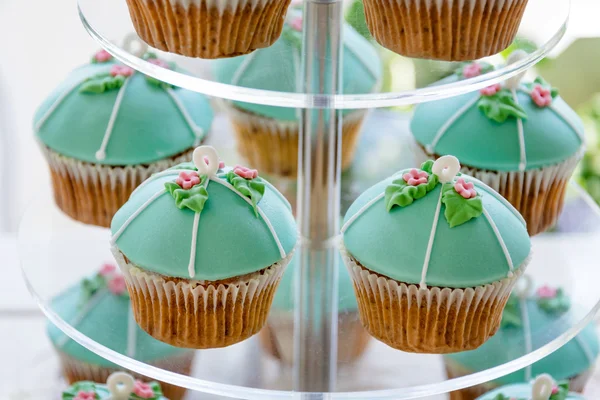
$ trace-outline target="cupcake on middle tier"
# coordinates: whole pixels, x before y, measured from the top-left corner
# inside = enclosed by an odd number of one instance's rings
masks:
[[[297,171],[298,141],[300,113],[298,109],[237,102],[226,102],[226,107],[234,126],[240,154],[246,158],[250,164],[269,174],[275,174],[285,176],[295,176]],[[299,10],[290,9],[284,27],[282,37],[269,48],[257,51],[247,56],[219,60],[214,63],[213,71],[216,79],[220,82],[248,88],[286,92],[296,92],[300,89],[297,85],[301,75],[301,55],[302,15]],[[342,94],[361,94],[370,93],[378,89],[382,74],[382,64],[376,49],[348,24],[343,24],[343,75]],[[352,161],[362,124],[366,114],[366,110],[342,110],[342,169],[347,168]]]
[[[585,400],[584,396],[571,392],[568,383],[563,381],[557,382],[548,374],[542,374],[530,383],[519,383],[506,385],[487,393],[475,400]]]
[[[426,353],[447,353],[478,348],[499,329],[502,312],[517,278],[524,272],[530,258],[531,244],[523,218],[503,197],[482,182],[466,175],[458,175],[461,166],[454,156],[444,156],[435,161],[427,161],[421,167],[401,171],[365,191],[349,208],[342,227],[343,240],[342,255],[353,279],[362,322],[371,335],[394,348],[406,351]]]

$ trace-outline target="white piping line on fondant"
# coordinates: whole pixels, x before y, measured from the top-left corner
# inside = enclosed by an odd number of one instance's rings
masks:
[[[174,175],[179,175],[180,171],[193,172],[191,171],[196,172],[195,170],[191,169],[168,169],[155,174],[154,174],[143,182],[134,190],[130,196],[130,198],[141,189],[153,181],[161,177],[166,176],[173,174]]]
[[[343,225],[341,229],[341,233],[344,233],[355,220],[365,212],[375,203],[381,199],[385,196],[385,190],[384,192],[380,194],[371,200],[362,207]]]
[[[465,179],[467,182],[471,181],[476,183],[480,186],[486,189],[486,193],[487,192],[493,196],[512,212],[514,216],[518,218],[521,223],[526,227],[526,222],[522,216],[511,203],[502,196],[492,188],[488,185],[478,179],[468,175],[462,175],[461,177]]]
[[[424,260],[422,271],[420,284],[420,288],[426,288],[426,276],[427,274],[432,250],[440,214],[442,201],[443,190],[440,189],[440,193],[437,204],[435,212],[432,226],[428,243],[425,255]]]
[[[280,199],[287,206],[289,210],[292,210],[291,204],[289,202],[273,185],[267,181],[263,179],[262,178],[262,182],[266,184],[265,185],[269,186],[272,190]]]
[[[281,243],[273,226],[267,217],[257,203],[256,209],[270,231],[275,241],[280,253],[281,258],[285,258],[287,255]],[[235,193],[244,200],[250,205],[253,206],[251,200],[249,199],[240,192],[232,185],[228,182],[219,178],[214,178],[210,181],[218,183],[226,187]]]
[[[592,352],[589,347],[578,334],[576,337],[575,335],[575,339],[581,348],[585,355],[587,359],[590,366],[595,364],[595,357],[594,357]]]
[[[473,99],[465,104],[458,110],[440,127],[435,136],[430,144],[426,146],[427,151],[431,154],[435,153],[435,148],[437,144],[442,137],[450,127],[480,99],[480,97],[476,96]]]
[[[193,134],[195,138],[201,138],[204,134],[204,130],[194,122],[181,100],[176,94],[172,88],[167,87],[165,90],[181,113]]]
[[[93,308],[109,293],[107,289],[100,289],[90,298],[88,300],[84,307],[69,324],[73,327],[76,328]],[[62,348],[66,344],[70,337],[63,333],[64,336],[57,342],[57,347]]]
[[[132,214],[131,214],[119,229],[110,239],[110,243],[114,245],[120,236],[133,220],[142,212],[153,202],[158,198],[168,192],[166,188],[164,188],[157,192],[144,203]]]
[[[514,269],[514,265],[511,257],[507,247],[497,226],[488,212],[484,207],[482,207],[484,216],[488,222],[492,229],[495,235],[498,242],[501,247],[506,259],[509,269],[508,277],[512,276]]]
[[[95,158],[100,161],[106,159],[106,148],[107,146],[113,131],[115,122],[119,112],[121,104],[125,94],[126,89],[131,79],[129,76],[119,90],[106,128],[100,148],[95,154]]]
[[[520,153],[519,171],[524,171],[526,167],[527,163],[526,150],[524,136],[524,132],[523,123],[522,119],[517,117],[516,119],[519,145]],[[517,93],[515,89],[511,89],[511,93],[516,104],[519,105]]]
[[[137,337],[137,329],[136,331],[137,324],[135,321],[132,307],[128,307],[127,331],[127,344],[126,355],[131,358],[135,358],[136,353]]]
[[[197,238],[197,234],[199,223],[200,217],[200,213],[196,211],[194,218],[192,232],[191,246],[190,253],[190,257],[188,267],[188,273],[192,279],[195,275],[195,262],[196,254]]]
[[[532,343],[530,322],[529,315],[527,307],[526,299],[519,298],[519,303],[520,305],[523,324],[524,342],[526,355],[533,351],[532,347]],[[525,369],[525,381],[528,382],[532,379],[532,366],[530,363]]]
[[[244,59],[238,68],[235,72],[231,79],[231,84],[237,86],[239,86],[239,81],[254,58],[259,53],[257,52],[253,52]]]

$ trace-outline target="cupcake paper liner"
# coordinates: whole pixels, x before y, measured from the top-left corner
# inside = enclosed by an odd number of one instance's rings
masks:
[[[117,248],[113,247],[113,254],[125,277],[130,297],[135,319],[139,326],[156,339],[175,346],[199,349],[225,347],[249,338],[260,331],[266,321],[275,292],[285,268],[293,255],[293,251],[284,259],[258,272],[246,275],[238,280],[227,280],[223,283],[196,281],[167,277],[143,270],[130,263]]]
[[[69,384],[73,384],[80,381],[91,381],[99,383],[105,383],[111,374],[118,371],[124,371],[134,376],[134,378],[147,382],[156,380],[131,371],[118,368],[111,368],[87,363],[76,359],[57,349],[59,355],[62,371]],[[192,365],[194,357],[194,352],[190,351],[185,353],[149,363],[156,367],[187,376],[191,374]],[[164,395],[171,400],[181,400],[186,393],[186,389],[181,387],[159,381]]]
[[[113,216],[128,199],[134,189],[153,174],[191,159],[193,149],[171,158],[145,165],[118,167],[84,162],[58,154],[45,146],[41,146],[45,157],[49,165],[54,196],[56,204],[65,214],[78,221],[103,227],[109,227]]]
[[[299,122],[294,121],[286,122],[256,115],[242,110],[232,105],[227,105],[226,108],[234,126],[237,140],[239,153],[254,167],[269,174],[292,177],[297,176],[298,156]],[[342,170],[347,169],[351,164],[354,157],[361,128],[367,111],[361,110],[350,113],[342,119]]]
[[[283,27],[284,20],[290,0],[236,0],[232,1],[214,0],[127,0],[131,18],[137,34],[149,45],[158,49],[190,57],[197,57],[210,59],[237,56],[249,53],[256,49],[271,46],[279,37]]]
[[[444,0],[440,1],[424,0],[364,0],[366,20],[369,30],[377,42],[396,53],[409,57],[455,61],[473,60],[498,53],[510,45],[516,34],[528,0]]]
[[[503,309],[517,279],[522,274],[530,259],[531,255],[514,271],[513,276],[486,285],[461,289],[430,287],[421,289],[417,285],[404,283],[378,275],[359,265],[341,244],[342,256],[353,280],[362,323],[366,329],[372,336],[394,348],[409,352],[442,354],[475,349],[496,333],[500,323]]]
[[[563,208],[565,195],[570,178],[583,155],[583,149],[561,163],[536,169],[521,171],[488,171],[466,166],[461,167],[461,172],[480,180],[495,190],[506,199],[520,212],[527,223],[527,227],[530,237],[543,232],[555,224]],[[434,154],[426,158],[438,158],[440,155]],[[426,154],[423,148],[419,145],[422,153]]]
[[[293,365],[293,333],[294,329],[293,312],[284,313],[282,312],[277,312],[270,315],[264,328],[260,331],[259,336],[262,347],[266,353],[288,365]],[[338,319],[338,347],[337,360],[338,364],[348,364],[358,359],[364,352],[370,339],[370,337],[363,327],[356,312],[340,312]]]

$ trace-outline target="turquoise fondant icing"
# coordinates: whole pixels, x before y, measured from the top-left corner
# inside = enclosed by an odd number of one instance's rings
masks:
[[[93,400],[110,400],[115,398],[110,392],[108,385],[89,381],[81,381],[73,384],[63,391],[61,400]],[[153,400],[169,400],[163,396],[159,382],[139,382],[135,381],[132,393],[127,396],[127,400],[138,400],[142,399]],[[92,393],[94,397],[90,397]]]
[[[107,347],[112,350],[140,361],[147,362],[162,360],[171,356],[177,356],[188,350],[174,347],[154,339],[138,326],[130,313],[130,301],[127,296],[115,295],[105,288],[97,292],[86,303],[81,303],[82,295],[82,284],[70,288],[52,300],[51,306],[53,311],[69,324],[73,324],[77,330],[96,342]],[[90,351],[67,336],[56,326],[50,323],[47,328],[48,336],[55,347],[61,352],[79,361],[108,368],[120,368],[115,364]],[[128,354],[128,331],[130,326],[134,326],[135,346],[133,354]]]
[[[282,37],[271,46],[244,56],[216,60],[213,64],[213,73],[217,81],[224,83],[250,88],[284,92],[295,92],[299,90],[298,83],[301,73],[301,49],[284,34]],[[376,50],[370,42],[363,37],[348,24],[344,24],[343,29],[344,46],[343,51],[343,82],[342,89],[344,94],[363,94],[370,93],[377,88],[382,75],[382,65],[381,60]],[[299,117],[296,109],[238,102],[234,102],[236,107],[262,116],[284,121],[298,121]],[[286,25],[293,16],[299,16],[298,11],[290,10]],[[354,110],[344,110],[345,115]]]
[[[521,161],[521,148],[516,117],[510,117],[500,124],[487,117],[477,106],[477,101],[481,96],[479,91],[437,101],[420,104],[415,109],[411,125],[412,132],[417,142],[436,154],[443,155],[452,154],[459,158],[464,165],[483,169],[503,171],[518,171]],[[559,163],[576,154],[582,149],[583,125],[580,118],[559,96],[553,99],[551,106],[540,108],[532,100],[525,85],[517,90],[518,103],[525,111],[527,118],[522,120],[525,158],[525,170],[535,169]],[[438,141],[433,140],[443,131]],[[455,119],[448,125],[449,119]]]
[[[108,90],[101,93],[86,93],[79,91],[85,81],[103,73],[108,73],[117,62],[110,62],[85,65],[74,70],[39,107],[34,116],[34,128],[38,139],[52,150],[62,155],[86,162],[110,165],[131,165],[151,163],[176,155],[191,148],[208,133],[213,120],[213,112],[207,98],[203,95],[179,88],[165,87],[150,83],[143,74],[137,72],[126,79],[126,83],[119,89]],[[104,159],[98,158],[96,153],[100,150],[107,134],[108,138]],[[111,130],[108,125],[114,111],[116,116]],[[120,104],[116,104],[120,92],[124,90]]]
[[[440,198],[442,183],[407,207],[394,207],[388,212],[382,195],[391,182],[410,170],[404,170],[366,190],[350,207],[344,219],[343,240],[346,250],[364,266],[375,272],[408,284],[420,284],[435,214]],[[441,204],[425,280],[425,285],[458,288],[464,288],[487,284],[506,278],[510,270],[506,255],[490,221],[483,215],[451,228],[444,215],[446,206]],[[520,214],[494,191],[475,179],[475,189],[481,197],[483,207],[496,227],[511,259],[514,269],[518,269],[530,253],[530,240]],[[473,178],[462,175],[468,182]]]
[[[477,398],[476,400],[498,400],[498,395],[502,395],[506,396],[505,399],[510,400],[513,398],[517,400],[530,400],[531,398],[532,385],[525,383],[518,383],[520,384],[515,384],[504,386],[487,393],[484,395]],[[586,400],[582,395],[570,392],[564,400]],[[504,400],[501,396],[500,400]]]
[[[288,201],[271,185],[266,183],[264,194],[258,203],[259,216],[250,203],[223,183],[226,179],[227,168],[210,180],[206,188],[208,196],[199,218],[197,233],[193,280],[219,280],[259,271],[283,259],[277,244],[277,238],[287,256],[294,248],[297,237],[297,229]],[[181,170],[172,169],[150,178],[132,194],[127,203],[117,212],[112,221],[111,230],[119,250],[124,253],[131,262],[145,269],[168,276],[190,278],[189,267],[192,244],[193,226],[196,213],[188,208],[179,209],[173,197],[165,189],[165,182],[174,182]],[[135,218],[129,218],[139,210],[143,210]],[[269,230],[269,224],[273,227],[276,236]],[[117,233],[129,221],[122,233]]]

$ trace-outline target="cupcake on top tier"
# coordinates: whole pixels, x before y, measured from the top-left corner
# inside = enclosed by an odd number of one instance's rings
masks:
[[[68,289],[52,300],[52,309],[63,319],[80,332],[96,342],[126,356],[155,366],[186,375],[190,374],[193,358],[193,351],[174,347],[154,339],[136,325],[131,308],[123,276],[119,274],[115,265],[105,264],[97,274]],[[69,383],[84,381],[105,382],[109,375],[123,368],[88,350],[70,338],[50,322],[47,329],[49,338],[59,355],[64,376]],[[162,383],[164,393],[172,400],[182,399],[186,389],[174,385]],[[149,378],[133,373],[138,378],[144,380]]]
[[[264,324],[276,289],[284,269],[292,257],[297,238],[297,230],[289,203],[272,185],[258,175],[256,170],[240,166],[225,168],[213,147],[203,146],[194,150],[193,163],[185,163],[152,176],[133,193],[127,203],[116,213],[111,225],[113,252],[126,279],[136,321],[143,329],[156,338],[173,345],[194,348],[224,347],[241,341],[257,333]]]
[[[233,123],[238,142],[238,150],[250,163],[266,173],[295,177],[297,170],[298,141],[300,113],[297,109],[236,102],[226,103],[228,112]],[[302,16],[300,10],[289,10],[282,37],[271,47],[243,57],[221,60],[213,64],[213,73],[219,82],[250,88],[286,92],[296,92],[300,90],[299,81],[302,73],[300,62],[301,58]],[[348,24],[343,25],[343,83],[341,89],[344,94],[361,94],[373,92],[378,89],[382,74],[382,65],[378,54],[374,47]],[[352,160],[361,126],[366,113],[364,110],[342,110],[342,169],[348,168]]]
[[[454,378],[485,370],[510,361],[541,347],[545,342],[543,332],[552,331],[562,332],[572,325],[573,315],[570,300],[560,288],[541,286],[532,294],[529,276],[524,276],[511,296],[504,311],[500,330],[491,339],[476,350],[445,355],[444,359],[449,378]],[[450,394],[450,400],[473,400],[482,394],[500,385],[525,382],[542,373],[548,373],[558,380],[568,380],[572,391],[582,393],[589,378],[599,353],[599,343],[594,324],[589,324],[573,339],[556,351],[529,366],[488,383],[463,389]]]
[[[547,374],[542,374],[530,383],[523,383],[507,385],[492,391],[476,399],[477,400],[586,400],[583,396],[573,393],[569,391],[569,384],[566,382],[555,382],[553,378]]]
[[[515,282],[528,264],[531,245],[523,218],[509,203],[491,188],[470,176],[459,174],[460,164],[454,156],[444,156],[435,161],[427,161],[421,167],[401,171],[367,190],[351,205],[344,219],[342,255],[353,279],[362,322],[372,336],[399,350],[427,353],[447,353],[475,349],[489,339],[499,328],[502,312]]]
[[[68,77],[39,107],[34,118],[35,133],[50,167],[55,200],[59,208],[72,218],[85,223],[108,227],[113,215],[140,183],[154,173],[189,159],[194,146],[204,139],[212,123],[213,113],[206,96],[159,82],[115,61],[109,53],[100,50],[92,59],[91,63],[75,69]],[[147,60],[165,68],[177,68],[159,59],[152,54],[146,54]]]
[[[115,372],[108,377],[105,384],[101,384],[89,381],[82,381],[74,383],[62,393],[62,400],[138,400],[142,399],[153,400],[169,400],[163,394],[160,385],[156,382],[144,382],[140,380],[136,380],[133,376],[123,372]]]
[[[543,232],[555,223],[562,209],[565,192],[569,179],[582,155],[584,147],[584,134],[582,122],[576,114],[559,96],[557,90],[540,78],[532,82],[520,83],[520,77],[514,77],[501,84],[496,84],[479,91],[442,100],[425,103],[416,107],[411,124],[411,130],[418,144],[429,158],[449,154],[457,155],[463,164],[462,171],[479,179],[496,190],[517,208],[527,222],[530,235]],[[520,53],[515,52],[516,56],[511,55],[509,62],[518,58]]]

